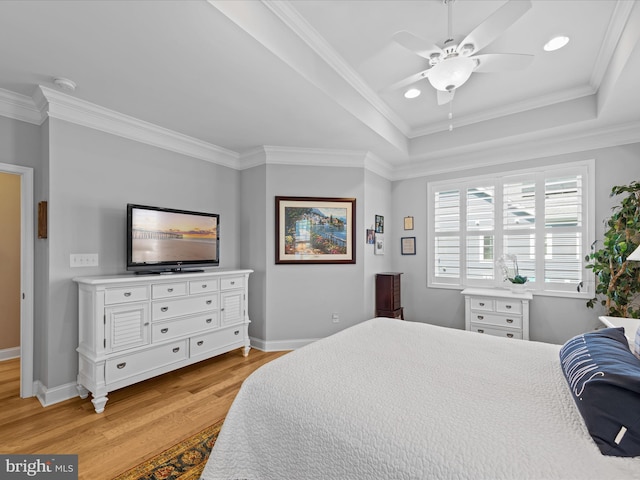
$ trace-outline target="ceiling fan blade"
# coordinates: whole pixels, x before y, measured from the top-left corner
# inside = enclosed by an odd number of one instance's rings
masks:
[[[534,55],[520,54],[484,54],[480,55],[469,57],[480,62],[473,72],[490,73],[488,72],[510,71],[520,70],[529,66],[534,59]]]
[[[438,105],[444,105],[452,101],[456,90],[446,91],[437,90],[437,101]]]
[[[390,90],[395,90],[403,88],[412,84],[422,79],[426,79],[428,76],[431,69],[426,69],[428,70],[421,71],[395,83],[388,88]]]
[[[435,53],[444,54],[443,50],[435,44],[435,42],[418,37],[407,31],[401,31],[394,34],[393,38],[397,43],[410,50],[422,57],[429,59],[431,54]]]
[[[510,0],[491,15],[473,30],[458,46],[458,52],[467,44],[471,44],[475,47],[472,53],[477,53],[492,42],[497,38],[531,8],[532,5],[530,0]]]

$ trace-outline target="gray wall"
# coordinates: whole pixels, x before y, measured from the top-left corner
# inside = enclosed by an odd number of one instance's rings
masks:
[[[49,289],[44,351],[45,363],[56,367],[42,373],[42,382],[49,388],[75,381],[77,373],[77,336],[78,322],[77,287],[71,280],[77,276],[125,273],[125,233],[126,203],[136,203],[191,210],[220,213],[221,244],[220,249],[221,267],[235,267],[239,265],[239,207],[240,184],[238,171],[59,120],[49,119]],[[87,268],[70,268],[69,256],[73,253],[98,253],[100,266]]]
[[[366,318],[362,308],[364,295],[363,238],[364,218],[364,170],[360,168],[334,168],[306,166],[266,165],[266,229],[265,236],[267,249],[266,258],[266,341],[299,340],[321,338],[360,322]],[[356,197],[356,264],[338,265],[275,265],[275,196]],[[339,313],[340,323],[332,323],[331,313]]]
[[[617,203],[616,199],[608,197],[612,186],[625,184],[640,179],[640,144],[621,146],[569,154],[493,167],[488,167],[393,182],[393,217],[398,220],[411,212],[415,218],[415,235],[417,239],[417,255],[412,257],[396,255],[394,259],[394,268],[404,272],[402,290],[405,317],[411,320],[464,329],[464,302],[459,290],[427,288],[427,182],[432,181],[486,174],[589,159],[596,159],[596,213],[596,238],[601,240],[604,230],[603,221],[609,217],[611,209]],[[586,300],[536,295],[530,305],[530,334],[532,340],[554,343],[562,343],[573,336],[598,326],[598,315],[603,313],[600,309],[590,309],[585,306]],[[394,242],[399,241],[400,232],[396,232]]]

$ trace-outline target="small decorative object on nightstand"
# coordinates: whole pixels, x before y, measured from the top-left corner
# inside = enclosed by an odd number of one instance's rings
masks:
[[[475,332],[510,338],[529,340],[529,303],[533,297],[530,292],[516,293],[501,289],[491,289],[469,288],[461,292],[465,298],[465,328]]]
[[[600,316],[599,319],[605,326],[614,328],[623,327],[631,350],[639,359],[640,357],[640,339],[638,334],[640,331],[640,319],[606,316]]]
[[[401,288],[400,277],[402,273],[387,272],[376,274],[376,317],[387,317],[400,319],[404,319],[403,308],[401,305]]]

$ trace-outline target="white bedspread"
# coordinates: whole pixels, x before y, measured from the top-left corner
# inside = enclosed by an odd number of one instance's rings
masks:
[[[377,318],[358,325],[286,355],[260,368],[245,381],[229,412],[203,474],[204,480],[255,479],[267,480],[340,479],[623,479],[640,478],[640,458],[603,457],[590,437],[569,392],[558,361],[559,346],[534,342],[517,341],[424,324]]]

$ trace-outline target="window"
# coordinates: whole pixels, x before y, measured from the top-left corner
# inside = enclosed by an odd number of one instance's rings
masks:
[[[494,261],[504,254],[513,254],[517,257],[520,274],[529,277],[529,287],[537,293],[564,295],[577,292],[579,283],[588,294],[593,282],[584,282],[586,247],[591,244],[593,207],[589,205],[593,190],[593,160],[537,170],[518,171],[500,176],[465,178],[443,182],[433,182],[428,184],[429,213],[429,287],[500,286],[503,281]]]

